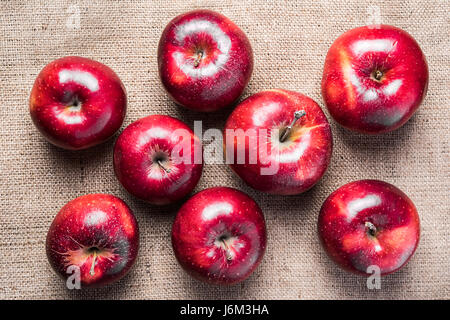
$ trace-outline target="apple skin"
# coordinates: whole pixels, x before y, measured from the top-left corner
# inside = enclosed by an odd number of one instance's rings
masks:
[[[73,274],[73,270],[67,274],[67,268],[72,265],[80,267],[80,279],[81,287],[100,287],[119,280],[129,272],[137,257],[139,246],[139,231],[137,222],[130,208],[120,199],[114,196],[106,194],[88,194],[77,198],[67,203],[54,218],[47,235],[46,246],[47,257],[53,269],[64,279]]]
[[[200,141],[190,128],[180,120],[164,115],[151,115],[136,121],[131,124],[121,133],[114,146],[114,169],[116,176],[124,188],[131,194],[143,200],[153,204],[162,205],[172,203],[185,197],[195,188],[201,176],[203,167],[202,158],[202,146]],[[186,162],[181,159],[174,159],[174,154],[181,142],[185,147],[179,155],[186,157]]]
[[[322,94],[326,105],[332,117],[341,125],[351,130],[367,134],[378,134],[392,131],[400,127],[410,119],[425,97],[428,85],[428,67],[425,57],[416,41],[407,32],[392,26],[382,25],[378,28],[371,26],[359,27],[346,32],[336,39],[328,51],[323,71],[322,86]]]
[[[168,94],[176,103],[193,110],[203,112],[215,111],[231,105],[242,93],[249,81],[253,70],[253,52],[249,41],[243,31],[224,15],[208,10],[194,10],[178,16],[168,23],[161,36],[158,49],[158,67],[160,78]]]
[[[327,198],[321,209],[318,221],[318,231],[321,242],[326,252],[338,265],[344,269],[357,274],[368,275],[367,268],[372,265],[379,266],[381,275],[385,275],[395,272],[407,263],[414,253],[419,242],[420,234],[420,223],[417,211],[412,201],[400,190],[394,186],[385,182],[374,180],[361,180],[346,184],[335,191]],[[370,233],[373,226],[375,233]]]
[[[333,142],[329,122],[318,104],[308,97],[296,92],[278,89],[274,89],[257,93],[251,96],[238,105],[229,117],[226,123],[224,133],[224,146],[226,155],[233,153],[234,157],[230,166],[249,186],[257,190],[273,194],[292,195],[301,193],[309,189],[318,182],[325,172],[331,159]],[[266,129],[268,134],[258,138],[258,142],[252,143],[247,139],[245,143],[240,143],[236,137],[227,137],[227,130],[239,130],[237,129],[250,130],[260,133],[262,129]],[[276,129],[280,132],[293,121],[294,111],[305,110],[305,115],[296,121],[290,134],[284,142],[280,142]],[[270,163],[279,167],[275,174],[262,174],[261,168],[268,168]],[[245,163],[240,163],[236,157],[240,154],[245,154]],[[250,161],[251,154],[259,154],[257,161]],[[271,154],[262,152],[261,149],[272,150]],[[280,159],[275,159],[278,152]]]
[[[266,228],[263,214],[256,202],[243,192],[232,188],[224,187],[215,187],[201,191],[188,200],[180,209],[173,224],[172,233],[172,243],[175,256],[180,264],[190,275],[199,280],[209,283],[227,285],[236,283],[245,280],[256,268],[263,257],[266,247]]]
[[[44,67],[37,77],[31,92],[29,104],[31,117],[36,127],[49,142],[64,149],[75,150],[85,149],[101,143],[110,138],[121,126],[125,117],[127,101],[125,88],[117,75],[107,66],[91,59],[74,56],[69,56],[55,60]]]

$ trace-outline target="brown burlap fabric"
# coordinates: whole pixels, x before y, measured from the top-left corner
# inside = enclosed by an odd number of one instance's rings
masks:
[[[150,299],[182,298],[197,299],[296,299],[319,298],[335,299],[450,298],[449,192],[450,188],[449,147],[449,20],[450,4],[449,0],[379,1],[348,0],[344,1],[277,1],[257,0],[192,1],[188,0],[106,1],[3,1],[0,2],[1,26],[0,59],[1,106],[0,165],[0,298],[15,299],[27,298]],[[341,129],[331,120],[334,139],[334,154],[328,172],[316,187],[303,195],[288,197],[266,195],[247,188],[225,165],[206,165],[197,190],[220,185],[236,187],[250,194],[262,207],[267,219],[269,242],[266,256],[257,271],[246,281],[235,286],[222,288],[199,283],[182,272],[172,253],[170,238],[171,223],[180,204],[160,208],[143,203],[128,195],[117,182],[112,169],[112,148],[115,138],[100,146],[81,152],[68,152],[52,146],[43,139],[32,124],[28,111],[28,97],[36,75],[50,60],[67,55],[80,55],[98,60],[113,68],[125,84],[129,98],[128,113],[123,127],[146,115],[159,113],[179,117],[191,126],[194,120],[203,120],[203,128],[222,128],[231,109],[213,114],[197,114],[177,107],[164,92],[157,73],[156,51],[160,33],[172,17],[195,8],[209,8],[225,14],[246,32],[254,48],[255,70],[244,97],[261,90],[276,87],[299,91],[313,98],[323,106],[320,90],[322,67],[327,50],[336,37],[350,28],[375,22],[378,16],[383,23],[397,25],[412,34],[422,47],[429,63],[430,77],[428,96],[414,117],[400,130],[381,136],[363,136]],[[347,182],[364,178],[378,178],[394,184],[406,192],[415,203],[421,216],[422,236],[418,250],[407,266],[397,273],[383,278],[381,290],[368,290],[365,279],[342,272],[326,257],[317,240],[316,223],[320,206],[330,192]],[[141,229],[141,249],[137,263],[131,273],[119,282],[104,289],[69,291],[51,269],[45,254],[46,233],[54,216],[66,202],[80,195],[95,192],[111,193],[124,199],[135,212]],[[79,29],[76,16],[79,11]]]

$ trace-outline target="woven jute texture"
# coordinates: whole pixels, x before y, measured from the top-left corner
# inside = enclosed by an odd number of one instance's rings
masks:
[[[1,22],[0,65],[0,151],[0,298],[9,299],[79,299],[179,299],[183,298],[196,299],[375,299],[450,298],[449,147],[449,70],[450,0],[366,1],[356,0],[334,1],[227,0],[219,1],[164,0],[150,1],[61,1],[1,0],[0,5]],[[396,132],[379,136],[362,136],[340,128],[330,118],[334,139],[334,152],[328,172],[313,189],[302,195],[287,197],[266,195],[246,187],[227,166],[219,164],[206,165],[197,190],[222,185],[235,187],[251,195],[264,210],[268,228],[268,248],[262,264],[248,280],[238,285],[223,288],[204,284],[191,279],[177,264],[171,248],[170,233],[172,222],[180,204],[157,208],[136,200],[121,188],[112,171],[112,147],[117,135],[107,143],[82,152],[63,151],[47,143],[33,126],[28,109],[28,97],[35,78],[44,65],[61,56],[78,55],[98,60],[114,69],[124,83],[128,93],[128,112],[123,127],[148,114],[167,114],[181,119],[192,127],[194,120],[203,120],[203,129],[222,128],[232,108],[213,114],[199,114],[177,107],[164,92],[158,76],[156,54],[159,37],[166,24],[177,15],[196,8],[208,8],[226,15],[245,31],[254,49],[255,65],[253,76],[241,99],[264,89],[281,88],[299,91],[311,97],[324,107],[320,91],[320,82],[325,55],[333,40],[346,30],[379,21],[405,29],[418,41],[428,60],[430,75],[428,95],[414,117]],[[345,183],[364,178],[377,178],[396,185],[413,199],[420,213],[422,236],[417,252],[404,269],[382,279],[381,290],[367,290],[366,279],[342,272],[329,260],[317,241],[316,222],[321,204],[332,191]],[[141,229],[141,247],[136,265],[124,279],[106,288],[70,291],[51,269],[45,254],[45,238],[52,219],[66,202],[80,195],[99,192],[113,194],[125,200],[134,211]]]

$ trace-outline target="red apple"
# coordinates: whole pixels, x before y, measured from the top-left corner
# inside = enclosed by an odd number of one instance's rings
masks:
[[[311,99],[299,93],[278,89],[265,91],[252,95],[237,106],[226,122],[224,134],[224,139],[227,161],[235,172],[251,187],[258,190],[274,194],[290,195],[302,193],[312,187],[324,174],[330,161],[332,150],[332,136],[329,124],[326,117],[318,104]]]
[[[84,149],[101,143],[111,137],[121,126],[126,113],[126,94],[124,86],[118,76],[108,67],[98,62],[86,58],[71,56],[55,60],[44,67],[37,77],[31,92],[30,101],[30,114],[35,125],[47,140],[53,144],[62,148],[74,150]]]
[[[197,111],[208,112],[217,110],[230,105],[241,95],[251,76],[253,68],[253,54],[249,41],[244,33],[230,20],[221,14],[207,10],[196,10],[178,16],[169,22],[162,34],[158,49],[158,65],[160,78],[166,90],[173,100],[183,106]]]
[[[54,270],[65,279],[75,273],[74,268],[78,268],[81,287],[92,287],[103,286],[118,280],[128,273],[136,260],[139,244],[139,232],[137,222],[129,207],[120,199],[114,196],[106,194],[89,194],[77,198],[67,203],[54,218],[47,235],[46,248],[49,261]]]
[[[412,201],[400,190],[394,186],[385,182],[373,180],[361,180],[346,184],[335,191],[327,198],[321,209],[318,222],[319,237],[323,246],[330,257],[341,267],[352,272],[366,275],[370,274],[368,267],[376,265],[379,269],[382,276],[394,272],[404,266],[416,250],[420,235],[420,225],[418,213]]]
[[[397,129],[409,120],[421,103],[426,94],[428,83],[428,69],[426,59],[416,41],[406,32],[396,27],[381,25],[380,27],[370,26],[361,27],[348,31],[342,35],[333,43],[328,52],[325,63],[322,81],[322,95],[332,117],[340,124],[349,129],[363,133],[372,134],[387,132]]]
[[[263,213],[254,200],[244,193],[235,189],[224,187],[215,187],[201,191],[188,200],[180,209],[173,224],[172,233],[172,244],[176,257],[183,268],[191,275],[199,280],[216,284],[233,284],[244,280],[252,273],[259,264],[264,254],[266,246],[266,229]]]
[[[181,199],[188,195],[196,186],[201,176],[202,170],[202,148],[200,140],[186,124],[172,117],[161,115],[151,115],[134,122],[122,132],[116,142],[114,149],[114,170],[119,181],[128,192],[137,197],[153,204],[167,204]]]

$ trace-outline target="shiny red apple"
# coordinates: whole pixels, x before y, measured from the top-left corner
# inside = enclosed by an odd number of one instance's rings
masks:
[[[287,195],[299,194],[311,188],[324,174],[330,161],[332,150],[332,136],[328,120],[318,104],[308,97],[296,92],[278,89],[260,92],[251,96],[238,105],[229,117],[226,123],[224,133],[224,140],[227,162],[236,173],[252,188],[269,193]]]
[[[169,23],[163,32],[158,46],[158,67],[161,80],[166,90],[175,102],[190,109],[205,112],[215,111],[230,105],[241,95],[251,76],[253,68],[253,53],[248,39],[241,29],[225,16],[209,10],[195,10],[176,17]]]
[[[258,266],[264,254],[266,246],[266,230],[264,216],[256,202],[243,192],[227,187],[215,187],[201,191],[188,200],[180,209],[173,224],[172,233],[172,244],[176,257],[183,268],[191,275],[199,280],[216,284],[232,284],[245,280]]]
[[[167,204],[181,199],[188,195],[196,186],[201,176],[203,166],[202,161],[202,147],[201,142],[191,129],[180,120],[164,115],[151,115],[136,121],[128,126],[120,135],[116,142],[114,149],[114,168],[116,176],[125,189],[134,196],[153,204]]]
[[[385,182],[374,180],[361,180],[346,184],[335,191],[327,198],[321,209],[318,222],[319,237],[323,246],[328,254],[338,265],[347,270],[355,273],[367,275],[371,273],[370,265],[378,267],[382,276],[396,271],[406,264],[416,250],[420,235],[420,225],[418,213],[412,201],[400,190],[394,186]]]
[[[330,113],[337,122],[346,128],[363,133],[372,134],[387,132],[397,129],[409,120],[421,103],[426,94],[428,83],[428,67],[425,57],[416,41],[407,32],[392,26],[382,25],[378,27],[372,26],[361,27],[348,31],[340,36],[332,45],[328,51],[323,72],[322,85],[322,95]]]
[[[118,76],[107,66],[91,59],[73,56],[69,56],[55,60],[44,67],[37,77],[31,92],[29,104],[31,117],[35,125],[47,140],[53,144],[62,148],[74,150],[84,149],[102,143],[113,135],[121,126],[125,116],[127,100],[124,86]]]
[[[80,287],[94,287],[103,286],[118,280],[128,273],[135,262],[139,246],[139,233],[137,221],[129,207],[120,199],[114,196],[106,194],[89,194],[77,198],[67,203],[54,218],[47,235],[46,248],[48,259],[54,270],[65,279],[79,275]],[[73,284],[77,281],[73,279]]]

